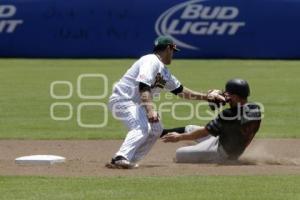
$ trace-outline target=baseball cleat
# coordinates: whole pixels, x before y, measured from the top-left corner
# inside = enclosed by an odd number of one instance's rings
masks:
[[[134,163],[132,163],[125,158],[121,156],[116,156],[118,157],[113,158],[110,163],[108,163],[104,166],[111,169],[131,169],[138,168],[139,166],[138,164]]]

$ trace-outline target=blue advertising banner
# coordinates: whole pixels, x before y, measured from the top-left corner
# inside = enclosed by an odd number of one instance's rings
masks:
[[[158,0],[147,1],[133,0],[118,1],[102,0],[70,0],[66,1],[56,0],[2,0],[0,6],[0,57],[47,57],[62,58],[67,57],[76,58],[138,57],[152,51],[154,39],[159,35],[169,35],[176,43],[181,50],[175,57],[180,58],[300,58],[300,0],[183,0],[164,1]]]

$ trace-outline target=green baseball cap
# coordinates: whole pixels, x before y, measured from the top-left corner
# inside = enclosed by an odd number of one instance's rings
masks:
[[[155,47],[160,46],[164,46],[171,45],[174,50],[175,51],[179,51],[181,50],[177,48],[176,45],[170,37],[166,36],[160,36],[158,37],[157,37],[154,43]]]

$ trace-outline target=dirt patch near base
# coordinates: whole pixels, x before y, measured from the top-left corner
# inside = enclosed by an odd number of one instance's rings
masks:
[[[164,144],[160,141],[155,145],[153,149],[140,164],[140,168],[131,170],[108,169],[104,167],[105,164],[117,150],[122,142],[121,140],[108,140],[70,141],[66,140],[52,141],[4,140],[0,140],[0,175],[14,175],[71,176],[158,176],[193,175],[257,175],[300,174],[300,139],[256,139],[249,147],[241,158],[240,163],[230,163],[221,165],[215,164],[178,164],[173,162],[176,148],[189,144],[184,142],[173,144]],[[63,156],[67,159],[66,163],[51,165],[21,165],[15,164],[14,159],[21,156],[34,154],[51,154]]]

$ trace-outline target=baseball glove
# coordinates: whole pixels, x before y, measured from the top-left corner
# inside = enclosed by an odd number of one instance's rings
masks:
[[[226,103],[224,92],[223,92],[219,90],[209,90],[207,94],[208,100],[207,100],[209,104],[210,109],[213,110],[219,109],[220,107],[225,105]]]

